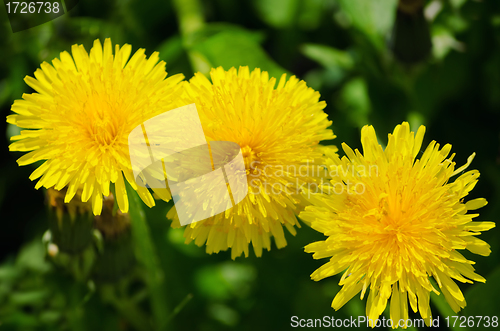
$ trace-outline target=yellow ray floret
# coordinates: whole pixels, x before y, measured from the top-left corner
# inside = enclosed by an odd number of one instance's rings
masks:
[[[200,246],[206,243],[207,253],[214,253],[231,248],[232,259],[243,253],[248,256],[250,242],[257,256],[261,256],[263,248],[270,250],[272,236],[278,248],[286,246],[283,225],[294,235],[295,226],[299,226],[296,215],[311,201],[310,184],[316,184],[320,178],[313,168],[324,163],[324,147],[319,145],[319,141],[334,139],[334,135],[327,127],[331,124],[323,110],[326,105],[325,101],[319,101],[319,93],[308,87],[305,82],[293,76],[287,80],[285,74],[278,81],[259,69],[250,72],[248,67],[233,68],[226,72],[222,67],[210,71],[211,81],[199,73],[189,81],[184,98],[185,104],[196,103],[204,132],[208,141],[228,141],[237,143],[241,149],[245,164],[248,182],[249,193],[240,203],[225,212],[201,221],[187,225],[185,235],[187,242],[193,241]],[[176,219],[176,211],[173,207],[168,218]],[[177,219],[172,226],[181,226]],[[335,146],[328,149],[335,151]]]
[[[487,256],[490,252],[489,245],[475,236],[496,226],[493,222],[476,222],[472,220],[479,214],[468,214],[468,210],[475,210],[487,204],[486,200],[481,198],[463,202],[464,197],[474,188],[480,173],[476,170],[464,172],[475,155],[470,156],[466,165],[455,170],[454,153],[450,157],[451,145],[440,146],[433,140],[417,160],[426,127],[421,126],[415,135],[410,129],[408,123],[404,122],[396,127],[384,150],[378,142],[373,126],[365,126],[361,133],[363,154],[342,144],[347,157],[332,156],[329,166],[333,193],[326,195],[320,204],[307,207],[299,216],[310,222],[312,227],[327,236],[327,240],[308,244],[304,251],[312,253],[315,259],[329,257],[330,261],[315,271],[311,276],[316,281],[341,273],[341,289],[332,302],[332,307],[337,310],[359,292],[362,300],[368,290],[366,315],[374,324],[384,311],[390,299],[390,317],[394,327],[406,325],[398,322],[408,320],[408,302],[414,312],[418,311],[428,326],[432,317],[429,304],[430,292],[442,293],[456,313],[467,304],[455,280],[466,283],[474,281],[485,282],[484,278],[474,272],[473,263],[457,251],[466,249],[476,254]],[[433,287],[430,277],[435,278],[440,290]],[[461,174],[453,181],[449,178]]]
[[[116,196],[121,212],[128,212],[128,202],[123,175],[148,206],[154,205],[154,200],[145,187],[138,187],[135,183],[131,169],[127,137],[132,129],[151,117],[176,107],[182,75],[176,75],[166,79],[165,62],[160,61],[157,51],[147,59],[143,49],[139,49],[130,59],[131,45],[115,46],[114,55],[111,40],[106,38],[104,46],[96,39],[89,55],[82,45],[72,45],[72,55],[64,51],[51,64],[44,62],[32,77],[27,76],[24,81],[37,92],[23,95],[23,99],[14,102],[11,110],[17,114],[7,116],[7,122],[29,130],[23,130],[20,135],[10,138],[16,141],[9,146],[10,151],[30,152],[18,159],[19,166],[45,160],[30,176],[31,181],[40,178],[35,187],[53,188],[60,190],[67,187],[65,202],[69,202],[75,195],[78,189],[83,189],[81,197],[83,201],[91,200],[95,216],[101,213],[103,197],[110,195],[110,183],[115,183]]]

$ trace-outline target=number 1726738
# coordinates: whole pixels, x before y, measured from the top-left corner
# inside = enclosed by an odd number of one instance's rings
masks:
[[[61,9],[59,2],[6,2],[7,11],[9,14],[14,13],[12,14],[18,13],[23,14],[46,13],[59,13]]]

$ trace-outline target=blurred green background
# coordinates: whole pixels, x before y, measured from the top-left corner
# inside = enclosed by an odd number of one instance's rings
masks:
[[[469,154],[478,153],[470,168],[481,171],[481,179],[469,198],[485,197],[490,203],[480,210],[479,220],[497,220],[500,210],[500,1],[445,0],[419,1],[374,0],[244,0],[111,1],[81,0],[70,12],[47,23],[13,34],[4,7],[0,6],[0,109],[5,119],[14,100],[32,91],[23,81],[24,75],[32,75],[43,61],[50,61],[75,43],[82,44],[89,50],[94,39],[111,37],[114,44],[130,43],[134,49],[146,48],[146,55],[159,50],[161,59],[166,61],[168,74],[183,73],[188,80],[195,71],[208,72],[210,67],[247,65],[269,71],[276,78],[284,72],[295,74],[321,93],[336,136],[335,145],[346,142],[353,148],[360,148],[360,128],[366,124],[373,124],[383,145],[395,126],[406,119],[415,131],[420,124],[428,126],[424,146],[432,140],[452,144],[458,166],[464,164]],[[43,235],[48,226],[44,191],[35,189],[29,177],[35,166],[18,167],[15,161],[21,154],[8,153],[8,139],[18,131],[0,120],[3,132],[0,169],[0,330],[290,330],[290,317],[309,318],[360,316],[364,314],[365,303],[356,298],[336,313],[329,306],[338,289],[338,276],[315,283],[308,276],[326,261],[316,261],[302,250],[307,243],[323,239],[322,235],[303,225],[296,237],[287,234],[288,247],[263,253],[263,257],[231,260],[229,251],[208,256],[202,247],[183,244],[182,229],[173,230],[165,216],[171,204],[163,203],[145,211],[148,225],[138,230],[144,237],[123,238],[104,247],[109,252],[118,252],[126,266],[113,269],[106,277],[86,277],[86,271],[100,253],[96,247],[103,244],[102,238],[95,238],[91,248],[74,255],[60,253],[56,262],[47,256]],[[487,284],[460,285],[469,304],[459,315],[499,315],[500,281],[500,231],[498,227],[480,236],[492,246],[492,256],[484,257],[463,253],[475,262],[478,273],[486,277]],[[431,300],[434,316],[456,315],[435,295]],[[131,242],[136,246],[137,264],[129,262]],[[448,329],[441,318],[441,329]]]

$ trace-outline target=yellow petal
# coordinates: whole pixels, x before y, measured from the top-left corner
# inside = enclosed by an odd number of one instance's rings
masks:
[[[115,184],[115,189],[116,197],[118,204],[119,208],[123,213],[127,213],[129,208],[129,205],[128,198],[124,181],[123,176],[120,174],[118,177],[118,179]]]

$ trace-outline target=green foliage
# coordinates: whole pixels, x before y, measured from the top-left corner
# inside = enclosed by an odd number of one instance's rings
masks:
[[[268,71],[271,76],[276,77],[280,77],[286,71],[273,61],[260,46],[255,34],[239,28],[224,27],[219,31],[208,26],[198,33],[206,36],[196,38],[199,40],[193,41],[193,45],[189,48],[191,52],[195,52],[203,57],[206,61],[206,65],[211,68],[222,66],[226,71],[232,67],[238,67],[243,63],[253,68],[259,67],[263,70]]]
[[[384,42],[384,38],[390,31],[392,29],[398,1],[396,0],[373,1],[353,0],[338,0],[339,4],[342,10],[340,14],[344,16],[347,24],[351,25],[369,38],[374,43],[381,48],[385,47]]]
[[[163,272],[160,266],[153,240],[152,240],[145,213],[143,211],[140,198],[127,182],[127,193],[130,200],[130,214],[132,234],[137,258],[144,268],[146,275],[146,283],[149,293],[151,303],[151,307],[154,315],[156,329],[162,330],[165,326],[168,309],[165,294],[167,292]]]
[[[243,65],[262,68],[278,79],[283,73],[294,74],[320,92],[337,138],[332,142],[338,146],[343,142],[360,149],[359,135],[362,125],[374,124],[382,145],[395,125],[407,120],[415,131],[420,124],[428,126],[424,145],[433,140],[453,144],[457,164],[463,164],[472,152],[478,154],[471,167],[481,172],[481,178],[470,199],[484,196],[490,203],[480,210],[480,220],[498,220],[500,207],[500,1],[424,0],[425,8],[409,21],[396,25],[398,0],[242,0],[108,1],[82,0],[72,11],[50,22],[12,34],[4,9],[0,7],[0,109],[5,118],[14,100],[31,91],[23,81],[23,76],[32,75],[43,61],[50,61],[75,43],[84,44],[88,51],[94,39],[111,37],[114,44],[130,43],[134,50],[146,47],[146,55],[159,50],[161,59],[166,61],[169,74],[183,73],[188,80],[196,72],[207,73],[211,67],[221,66],[226,69]],[[49,226],[42,193],[34,190],[28,178],[35,166],[18,167],[14,160],[20,156],[7,152],[8,138],[19,133],[16,127],[5,125],[0,180],[1,241],[4,246],[0,268],[0,330],[288,330],[292,315],[302,318],[347,317],[364,315],[366,301],[355,297],[336,313],[330,308],[331,302],[340,288],[336,277],[315,283],[308,276],[325,261],[316,261],[302,250],[304,245],[324,238],[305,225],[293,236],[287,234],[288,247],[264,252],[263,257],[231,260],[228,251],[210,256],[192,243],[186,246],[182,229],[172,229],[165,216],[172,203],[159,202],[152,210],[143,206],[135,192],[129,190],[132,243],[137,263],[111,282],[89,277],[89,271],[106,246],[102,238],[93,238],[83,254],[62,253],[51,259],[41,238]],[[498,227],[480,236],[493,247],[490,258],[464,254],[475,262],[476,272],[488,279],[485,284],[459,284],[469,305],[462,312],[454,313],[441,296],[431,295],[433,316],[498,316],[500,235]],[[412,58],[428,40],[433,43],[429,54]]]

